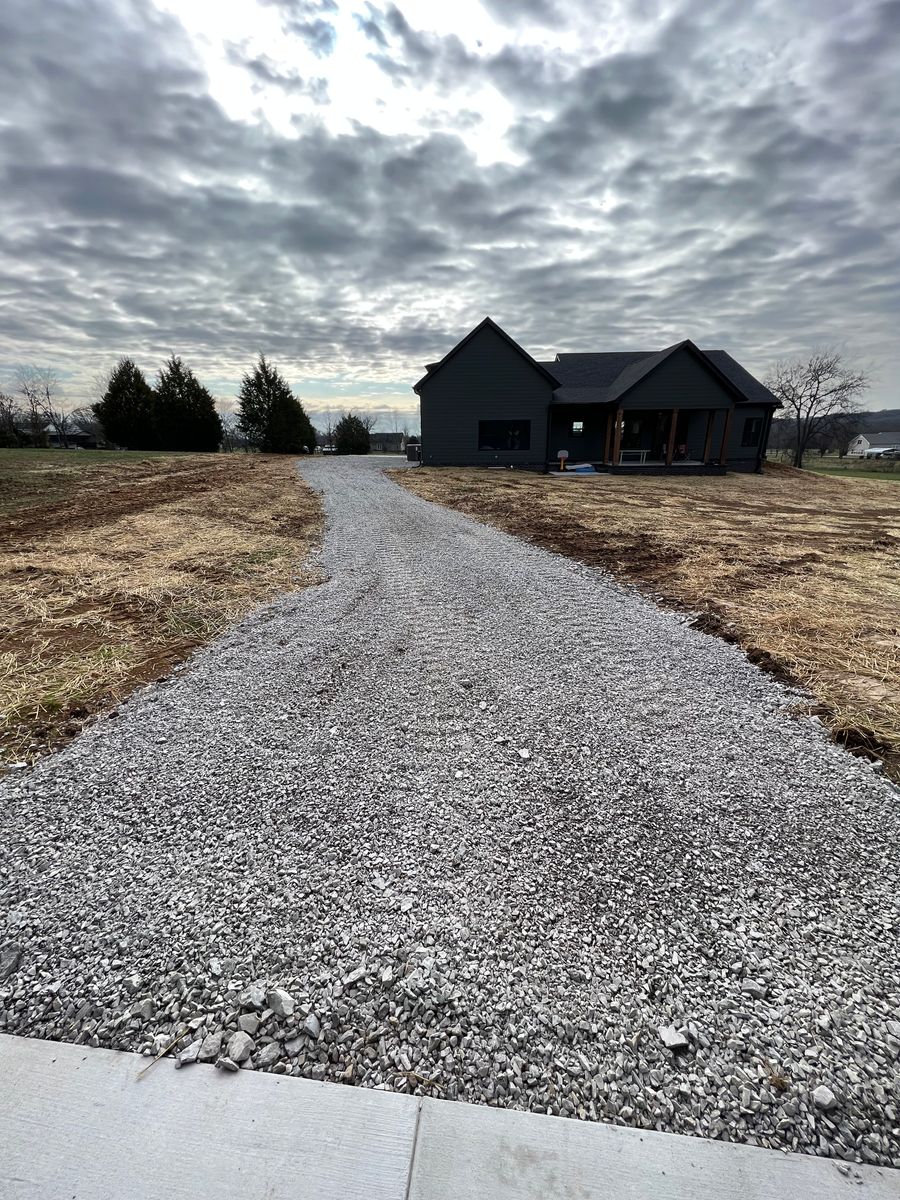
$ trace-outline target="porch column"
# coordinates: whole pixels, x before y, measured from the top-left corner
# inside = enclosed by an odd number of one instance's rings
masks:
[[[673,459],[674,447],[679,409],[674,408],[671,415],[669,434],[666,449],[666,466],[671,466]]]
[[[726,417],[725,426],[722,439],[719,458],[720,465],[725,466],[727,458],[727,446],[733,412],[733,408],[728,410]]]
[[[608,464],[610,457],[610,451],[612,428],[612,410],[610,409],[607,415],[603,460],[604,464]]]
[[[707,427],[702,460],[705,465],[709,461],[715,417],[716,410],[710,410],[708,413]]]
[[[623,409],[619,407],[616,412],[612,464],[616,465],[619,461],[621,446],[621,441]]]

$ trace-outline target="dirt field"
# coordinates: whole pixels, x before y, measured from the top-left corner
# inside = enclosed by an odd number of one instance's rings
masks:
[[[422,496],[447,505],[552,550],[607,569],[666,602],[697,613],[699,626],[741,644],[760,666],[808,687],[818,702],[811,708],[850,749],[883,758],[893,777],[900,778],[900,492],[884,485],[769,466],[763,476],[613,478],[606,475],[568,479],[501,471],[423,468],[394,473],[396,480]]]
[[[26,451],[0,451],[0,762],[29,760],[74,734],[90,716],[115,704],[135,686],[166,674],[172,666],[268,596],[316,581],[302,561],[321,528],[318,501],[298,477],[292,460],[259,456]]]

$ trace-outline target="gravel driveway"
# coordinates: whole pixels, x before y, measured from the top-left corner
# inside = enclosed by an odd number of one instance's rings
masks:
[[[196,657],[172,680],[142,692],[59,754],[0,783],[0,1010],[0,1030],[150,1052],[186,1029],[185,1056],[273,1070],[794,1149],[856,1161],[900,1165],[900,954],[900,795],[868,766],[830,744],[817,724],[786,715],[796,697],[748,664],[740,653],[596,572],[417,499],[381,475],[377,459],[304,462],[302,475],[323,494],[329,524],[321,560],[330,582],[275,602]]]

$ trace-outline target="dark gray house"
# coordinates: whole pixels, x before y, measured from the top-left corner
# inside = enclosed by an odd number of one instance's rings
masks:
[[[591,463],[599,470],[635,472],[669,470],[723,473],[726,469],[752,471],[762,468],[773,411],[780,406],[778,399],[723,350],[701,351],[689,339],[660,351],[558,354],[553,361],[537,362],[490,318],[485,318],[414,385],[421,407],[422,462],[431,465],[499,465],[543,468],[555,464],[560,451],[567,451],[569,463]]]

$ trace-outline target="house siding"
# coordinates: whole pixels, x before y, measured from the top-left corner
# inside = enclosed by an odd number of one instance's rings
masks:
[[[432,465],[490,465],[495,464],[536,465],[545,463],[548,412],[553,385],[503,338],[488,326],[481,330],[445,364],[422,382],[419,389],[421,418],[422,462]],[[528,450],[478,451],[479,421],[530,421],[530,443]]]
[[[590,407],[554,407],[551,411],[551,427],[549,451],[549,460],[555,460],[560,450],[568,450],[570,462],[603,460],[608,415],[611,410],[609,405]],[[574,420],[581,420],[584,425],[583,435],[572,435],[571,427]]]
[[[619,402],[623,409],[730,409],[733,405],[733,394],[686,348],[671,355],[656,369],[624,395]]]
[[[764,442],[767,438],[769,409],[761,405],[741,405],[736,407],[732,417],[726,452],[726,466],[732,470],[754,470],[765,451]],[[760,439],[753,447],[741,446],[746,420],[754,418],[762,420]]]

